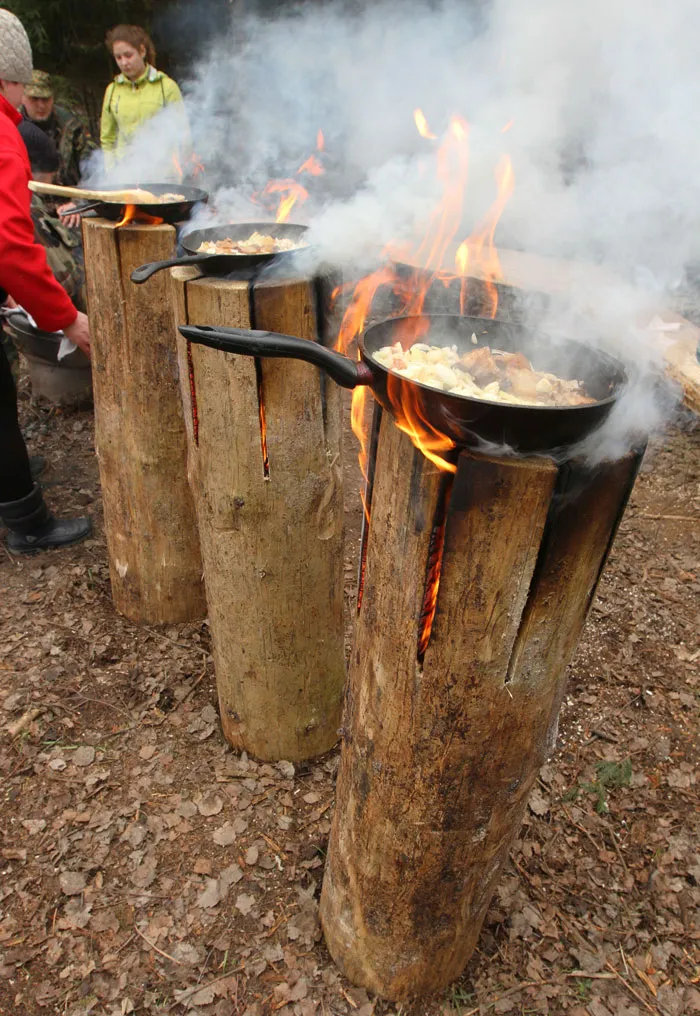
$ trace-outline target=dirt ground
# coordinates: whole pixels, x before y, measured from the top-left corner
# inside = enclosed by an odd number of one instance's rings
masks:
[[[375,1000],[340,977],[322,941],[317,912],[338,759],[334,753],[312,764],[261,764],[230,751],[220,733],[207,623],[158,628],[138,627],[114,613],[111,603],[90,412],[65,413],[31,401],[25,379],[20,406],[30,448],[47,456],[46,497],[61,514],[89,512],[97,522],[94,538],[73,549],[18,560],[0,549],[0,785],[0,1013],[34,1016],[39,1013],[84,1014],[175,1013],[258,1016],[539,1014],[578,1016],[689,1016],[700,1011],[700,874],[697,770],[700,681],[700,430],[686,417],[649,451],[571,670],[556,755],[544,766],[517,843],[464,976],[441,997],[401,1007]],[[348,445],[348,576],[353,577],[360,523],[354,449]]]

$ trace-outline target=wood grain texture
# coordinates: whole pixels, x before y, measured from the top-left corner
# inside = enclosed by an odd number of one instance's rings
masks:
[[[410,444],[385,418],[380,435],[363,600],[351,661],[336,806],[321,900],[322,923],[330,952],[348,978],[387,998],[403,1000],[441,990],[462,971],[473,950],[495,885],[519,828],[529,793],[551,744],[569,662],[637,467],[630,458],[593,479],[579,470],[562,475],[548,460],[493,460],[462,454],[450,499],[436,617],[422,667],[417,664],[416,643],[430,526],[435,507],[437,477]]]
[[[190,473],[198,511],[222,723],[226,737],[236,747],[266,760],[311,758],[327,750],[338,740],[345,675],[343,640],[343,524],[340,398],[310,365],[288,360],[270,360],[260,363],[270,477],[264,477],[258,405],[258,385],[254,360],[192,345],[178,339],[188,423]],[[247,283],[195,278],[185,270],[173,271],[179,320],[194,324],[251,326]],[[315,331],[313,288],[308,280],[272,280],[255,288],[252,301],[256,327],[314,339]],[[185,383],[188,355],[193,372],[197,425],[196,441],[191,386]]]
[[[102,491],[112,593],[116,609],[135,622],[176,623],[205,617],[206,609],[196,518],[186,473],[187,445],[179,385],[169,278],[161,273],[144,286],[134,286],[129,277],[132,270],[145,262],[172,257],[176,234],[173,226],[129,226],[118,230],[113,223],[98,219],[83,220],[86,280],[92,341],[92,369],[95,412],[95,437]]]

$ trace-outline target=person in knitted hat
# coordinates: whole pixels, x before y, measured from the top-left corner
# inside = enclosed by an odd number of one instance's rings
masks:
[[[17,127],[22,120],[19,110],[24,88],[32,79],[32,56],[30,43],[21,22],[10,12],[0,7],[0,306],[6,304],[8,296],[25,308],[43,331],[61,331],[89,355],[90,333],[86,315],[77,310],[50,270],[44,248],[35,241],[28,184],[32,174],[28,154]],[[0,345],[0,519],[9,531],[7,546],[13,553],[31,553],[75,543],[89,535],[92,527],[89,519],[58,520],[53,516],[44,502],[42,490],[32,479],[27,450],[19,426],[17,408],[17,394],[12,373],[4,348]]]

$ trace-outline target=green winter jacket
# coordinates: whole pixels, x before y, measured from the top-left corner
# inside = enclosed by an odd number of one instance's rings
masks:
[[[167,75],[148,64],[143,75],[133,82],[120,73],[106,89],[103,103],[100,130],[101,144],[108,168],[116,164],[123,155],[138,127],[168,105],[179,104],[182,111],[183,135],[178,147],[187,147],[189,133],[179,86]]]

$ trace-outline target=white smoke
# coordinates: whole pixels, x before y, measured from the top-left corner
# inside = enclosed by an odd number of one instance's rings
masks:
[[[315,148],[319,127],[325,134],[324,177],[302,179],[311,197],[291,218],[312,223],[311,238],[323,259],[346,267],[370,262],[390,240],[420,238],[438,193],[435,169],[436,143],[418,136],[412,110],[422,108],[433,131],[440,136],[454,113],[471,123],[470,168],[462,231],[464,237],[494,198],[493,170],[499,154],[507,150],[514,165],[515,189],[495,236],[499,246],[594,262],[617,279],[601,294],[591,291],[585,277],[557,302],[547,323],[563,334],[584,332],[623,359],[634,379],[608,426],[610,444],[598,441],[597,457],[617,454],[634,432],[655,426],[665,414],[650,382],[663,363],[657,335],[640,328],[680,278],[688,261],[700,255],[700,178],[695,170],[700,143],[693,125],[700,105],[700,6],[693,0],[643,6],[636,0],[593,0],[581,5],[552,0],[494,0],[489,4],[454,2],[356,5],[302,5],[272,18],[237,16],[227,37],[217,38],[183,84],[194,149],[207,168],[204,183],[212,192],[211,206],[200,224],[262,218],[249,197],[273,177],[290,177]],[[169,154],[176,140],[167,110],[142,129],[117,181],[171,179]]]

